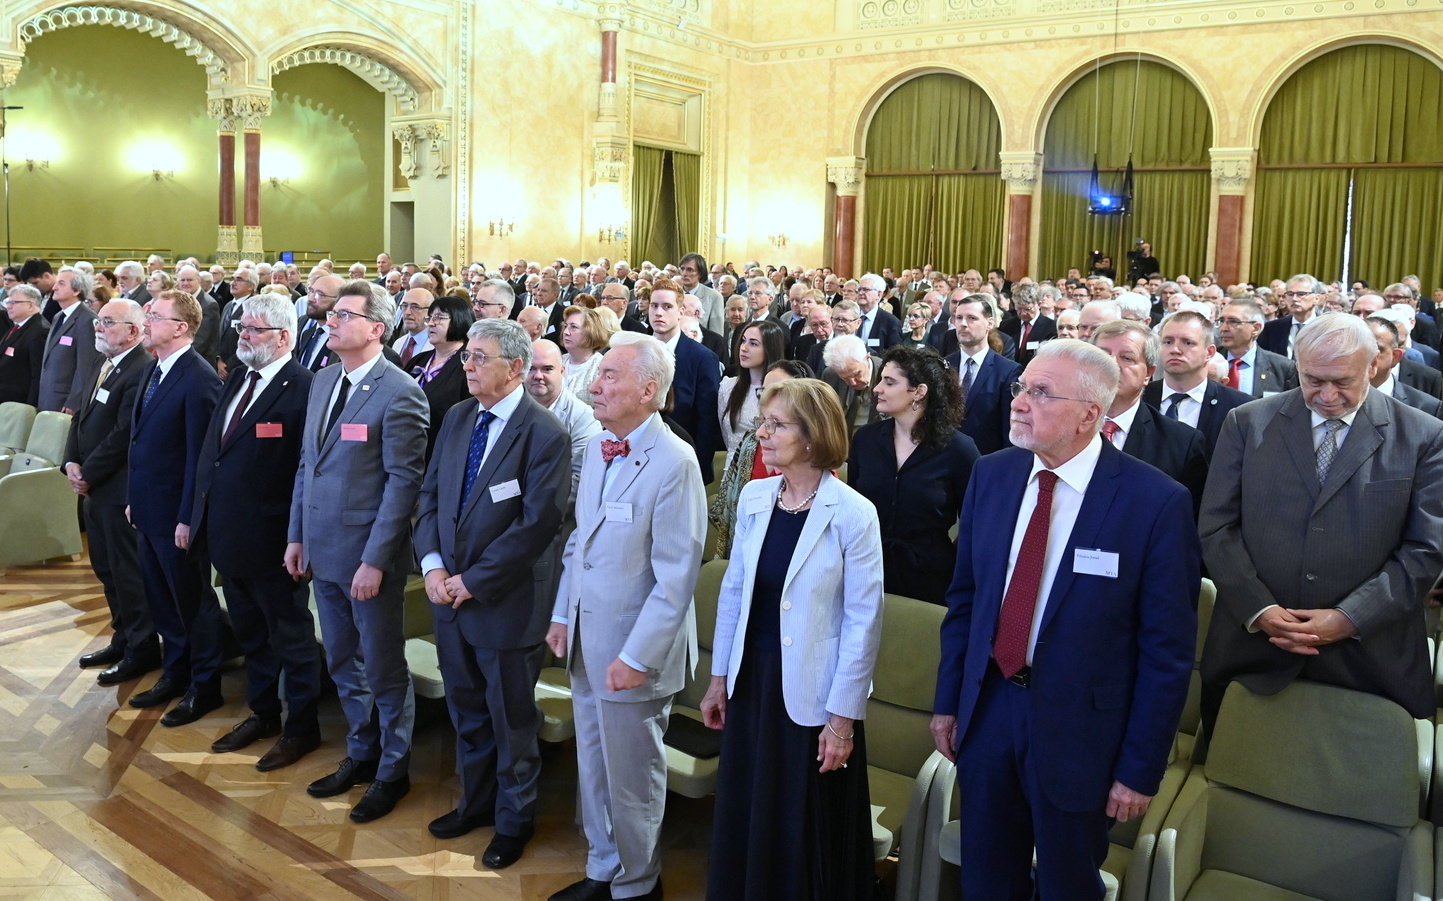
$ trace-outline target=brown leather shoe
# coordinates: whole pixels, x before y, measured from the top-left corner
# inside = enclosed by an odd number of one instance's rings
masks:
[[[265,772],[290,766],[319,747],[320,739],[318,735],[303,735],[301,736],[284,736],[264,755],[256,762],[256,770]]]

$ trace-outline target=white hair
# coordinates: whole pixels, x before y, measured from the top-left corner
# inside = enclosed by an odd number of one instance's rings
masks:
[[[862,339],[854,335],[837,335],[829,340],[823,350],[823,362],[826,367],[835,369],[840,364],[866,360],[868,356],[866,346]]]
[[[610,349],[629,346],[637,349],[636,374],[642,382],[653,381],[657,384],[657,390],[652,402],[652,410],[660,410],[664,406],[674,378],[675,361],[667,346],[653,336],[622,330],[611,336]]]
[[[1115,297],[1114,301],[1119,307],[1121,313],[1136,319],[1147,319],[1151,310],[1151,303],[1149,299],[1140,294],[1133,292],[1123,292]]]
[[[1118,390],[1120,371],[1111,355],[1092,344],[1075,339],[1058,338],[1041,343],[1034,357],[1034,361],[1058,357],[1075,364],[1069,367],[1076,381],[1077,391],[1083,398],[1099,405],[1104,412],[1110,408]],[[1104,418],[1098,417],[1097,428],[1101,427]]]
[[[1298,331],[1294,344],[1294,352],[1302,369],[1305,356],[1317,361],[1350,357],[1364,350],[1371,356],[1377,353],[1377,341],[1370,327],[1357,316],[1332,314],[1316,316]]]

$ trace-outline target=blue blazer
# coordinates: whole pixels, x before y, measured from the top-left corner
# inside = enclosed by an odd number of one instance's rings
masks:
[[[1020,377],[1024,367],[990,350],[974,377],[972,386],[964,400],[964,418],[959,430],[973,440],[980,454],[985,455],[1010,446],[1010,405],[1012,400],[1009,385]],[[963,362],[959,351],[947,357],[947,362],[960,382]]]
[[[882,629],[883,573],[879,524],[873,504],[830,474],[825,472],[786,573],[779,615],[782,633],[783,699],[790,719],[801,726],[821,726],[831,714],[863,720]],[[720,591],[711,674],[728,678],[728,696],[732,694],[741,665],[759,558],[780,486],[780,476],[748,482],[738,500],[735,545]]]
[[[712,481],[714,452],[719,448],[719,420],[716,414],[720,372],[716,356],[701,344],[682,334],[677,341],[673,387],[675,407],[670,417],[692,437],[696,456],[700,466],[704,484]]]
[[[197,465],[203,440],[223,386],[214,368],[191,347],[177,353],[179,357],[161,381],[149,403],[143,400],[158,363],[153,360],[142,372],[132,418],[130,451],[128,457],[128,496],[134,528],[152,535],[173,534],[179,523],[191,524]]]
[[[1072,812],[1102,811],[1113,780],[1148,796],[1158,791],[1185,700],[1195,652],[1196,600],[1200,583],[1200,547],[1188,493],[1172,479],[1104,443],[1047,600],[1031,666],[1034,761],[1042,787],[1054,805]],[[1020,515],[1034,454],[1014,447],[977,460],[960,518],[956,565],[942,628],[935,712],[957,716],[957,738],[960,748],[981,695],[1006,584],[1013,528]],[[1074,573],[1073,560],[1077,547],[1118,553],[1118,578]]]

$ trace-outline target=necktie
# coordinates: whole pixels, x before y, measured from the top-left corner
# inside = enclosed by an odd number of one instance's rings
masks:
[[[974,371],[976,364],[975,359],[968,357],[965,364],[962,382],[962,386],[964,397],[969,393],[973,383],[975,375]]]
[[[1189,396],[1185,393],[1175,392],[1168,396],[1168,400],[1170,405],[1165,413],[1166,419],[1179,420],[1179,407],[1181,402]]]
[[[1019,351],[1026,351],[1031,329],[1031,321],[1029,321],[1024,323],[1022,330]]]
[[[253,370],[247,374],[247,386],[232,414],[221,440],[222,445],[228,442],[238,426],[247,408],[251,401],[256,387],[260,379],[260,373]]]
[[[20,330],[20,326],[12,324],[4,339],[6,343]]]
[[[1320,484],[1325,481],[1328,472],[1337,455],[1338,447],[1336,438],[1337,434],[1344,426],[1344,421],[1337,419],[1328,419],[1323,424],[1325,434],[1316,451],[1316,464]]]
[[[345,407],[351,385],[348,377],[343,374],[341,378],[339,394],[330,412],[325,430],[322,434],[322,439],[328,436],[334,428]]]
[[[602,444],[602,453],[604,462],[608,464],[618,457],[628,457],[630,452],[629,440],[625,439],[618,441],[603,439]]]
[[[1235,357],[1229,361],[1229,370],[1227,378],[1227,385],[1235,390],[1240,388],[1240,369],[1243,363],[1242,358]]]
[[[871,314],[863,314],[859,327],[858,336],[865,342],[869,334],[871,321]]]
[[[478,475],[489,439],[489,425],[497,416],[490,411],[484,410],[479,415],[471,437],[459,507],[459,511],[464,509]]]
[[[114,364],[108,357],[103,363],[94,386],[91,397],[91,401],[93,402],[101,387],[114,369]]]
[[[414,354],[416,339],[415,335],[410,335],[407,339],[401,355],[401,363],[403,367],[409,363]]]
[[[153,373],[142,401],[142,408],[148,407],[161,381],[162,372],[158,362],[153,369]]]
[[[302,353],[302,364],[309,368],[314,358],[314,351],[317,343],[318,337],[322,332],[321,327],[317,323],[312,323],[309,329],[309,334]]]
[[[1048,469],[1038,472],[1038,489],[1037,500],[1024,534],[1023,540],[1001,608],[993,655],[1003,675],[1009,679],[1026,666],[1027,649],[1045,562],[1053,494],[1058,475]]]
[[[1102,433],[1106,441],[1115,444],[1114,439],[1117,433],[1121,431],[1120,426],[1114,421],[1108,418],[1105,422],[1102,428]]]

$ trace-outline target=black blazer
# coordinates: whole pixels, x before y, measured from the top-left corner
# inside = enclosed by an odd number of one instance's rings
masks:
[[[152,361],[142,372],[131,430],[128,489],[132,522],[138,530],[157,536],[172,535],[178,523],[188,523],[194,508],[194,491],[199,451],[223,386],[213,367],[190,347],[181,352],[147,405],[143,398],[158,362]]]
[[[1432,368],[1408,359],[1404,357],[1400,362],[1394,373],[1396,379],[1402,383],[1436,397],[1443,399],[1443,375]]]
[[[941,356],[948,357],[960,354],[960,349],[955,329],[947,328],[945,322],[934,326],[928,337],[929,345],[933,346]],[[1016,353],[1016,341],[1004,332],[997,331],[1001,342],[1001,350],[996,352],[1001,356],[1010,361],[1014,361]]]
[[[1203,434],[1206,457],[1210,460],[1224,421],[1231,410],[1255,398],[1209,379],[1205,390],[1204,399],[1199,415],[1197,429]],[[1144,388],[1143,399],[1146,404],[1161,413],[1163,401],[1171,392],[1160,378],[1151,382]]]
[[[142,345],[136,344],[107,377],[101,388],[109,394],[92,397],[86,393],[80,409],[73,418],[67,440],[63,463],[79,463],[82,477],[90,486],[89,496],[93,502],[122,506],[127,502],[127,482],[126,475],[133,412],[141,378],[152,359]]]
[[[45,344],[48,336],[48,325],[37,311],[12,337],[5,337],[14,325],[7,320],[0,320],[0,326],[4,331],[0,336],[0,402],[18,402],[37,406]]]
[[[1395,378],[1393,385],[1394,397],[1406,404],[1438,418],[1443,419],[1443,401],[1418,389],[1403,384]]]
[[[701,330],[702,337],[700,343],[715,354],[719,362],[725,365],[729,365],[729,361],[734,359],[735,348],[733,345],[731,357],[727,355],[727,341],[722,335],[703,326]]]
[[[1179,421],[1168,419],[1156,412],[1146,403],[1140,403],[1123,447],[1124,452],[1157,468],[1187,488],[1193,498],[1195,517],[1199,507],[1208,472],[1208,465],[1203,433]]]
[[[231,401],[243,391],[250,368],[242,366],[230,372],[200,447],[191,519],[193,547],[208,549],[211,561],[222,574],[233,577],[264,570],[281,573],[296,471],[299,465],[312,373],[293,359],[288,361],[252,402],[227,442],[222,443]]]
[[[959,430],[973,439],[980,454],[988,454],[1010,446],[1010,407],[1012,399],[1009,386],[1022,374],[1022,366],[990,350],[975,374],[971,388],[964,399],[964,418]],[[955,379],[962,380],[963,364],[960,352],[954,352],[946,358]]]
[[[946,590],[951,580],[955,551],[949,530],[956,525],[974,462],[980,457],[975,443],[960,432],[954,432],[946,445],[938,448],[921,443],[898,469],[894,445],[895,421],[885,420],[861,427],[854,435],[847,467],[848,483],[877,507],[883,550],[885,591],[938,604],[944,603]]]
[[[888,349],[902,341],[902,332],[900,322],[897,317],[883,309],[878,308],[874,312],[873,328],[864,340],[869,354],[880,356]],[[861,337],[861,324],[859,323],[857,335]],[[872,343],[875,338],[877,343]]]
[[[1257,345],[1264,349],[1283,356],[1291,360],[1288,344],[1288,339],[1294,320],[1292,315],[1284,317],[1267,322],[1257,340]]]
[[[442,424],[448,411],[455,405],[471,397],[459,352],[452,355],[429,382],[421,386],[430,407],[430,416],[427,432],[427,446],[425,459],[429,461]],[[434,348],[414,356],[407,368],[408,373],[419,380],[419,375],[434,356]]]
[[[1004,321],[999,327],[999,331],[1013,341],[1015,346],[1014,360],[1025,367],[1035,353],[1035,350],[1029,350],[1021,345],[1022,321],[1018,318],[1014,317]],[[1047,341],[1057,337],[1056,323],[1053,319],[1040,315],[1032,322],[1032,329],[1028,339],[1028,343]]]
[[[649,325],[638,318],[629,314],[621,319],[621,326],[622,330],[651,335],[652,331]]]

